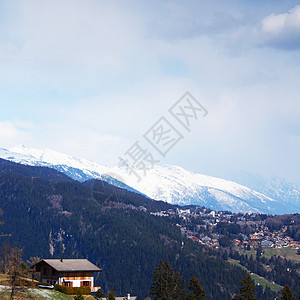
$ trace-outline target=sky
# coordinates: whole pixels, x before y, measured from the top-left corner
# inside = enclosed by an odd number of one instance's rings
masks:
[[[269,0],[253,1],[240,0],[216,1],[186,0],[163,1],[33,0],[0,0],[0,147],[7,148],[20,144],[36,148],[47,148],[95,161],[104,165],[113,166],[137,141],[162,164],[179,165],[191,171],[221,177],[230,177],[230,173],[242,170],[267,176],[278,176],[300,184],[300,4],[296,1]],[[163,156],[143,137],[161,117],[167,119],[183,138]],[[207,110],[207,115],[191,120],[191,127],[188,131],[172,117],[169,110],[187,91]]]

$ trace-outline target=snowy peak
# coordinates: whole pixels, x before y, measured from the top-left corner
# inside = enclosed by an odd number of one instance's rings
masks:
[[[19,145],[8,150],[0,148],[0,158],[6,159],[18,163],[34,166],[43,166],[55,169],[65,174],[71,178],[82,182],[91,179],[100,179],[119,187],[124,188],[130,191],[137,192],[137,191],[111,176],[111,169],[107,167],[85,159],[81,159],[49,149],[43,149],[27,148],[23,145]]]
[[[33,158],[35,162],[36,161],[43,163],[47,163],[51,165],[65,165],[74,168],[85,169],[98,172],[100,167],[102,172],[109,171],[109,168],[100,165],[89,160],[76,158],[69,155],[58,152],[48,149],[44,149],[44,150],[32,148],[27,148],[23,145],[19,145],[9,149],[10,151],[16,153]]]
[[[0,157],[7,160],[11,160],[16,162],[30,160],[35,160],[35,158],[31,156],[20,154],[22,153],[13,152],[9,150],[2,148],[0,148]]]
[[[36,166],[46,166],[57,170],[76,180],[81,181],[98,178],[120,187],[133,191],[142,193],[152,199],[165,201],[173,204],[186,205],[198,205],[207,207],[216,210],[227,210],[235,212],[258,212],[271,214],[295,213],[300,212],[300,205],[286,201],[281,201],[271,196],[232,181],[205,175],[193,173],[177,166],[163,165],[157,165],[150,169],[140,182],[125,168],[120,166],[110,168],[85,159],[80,159],[48,149],[43,150],[30,148],[21,145],[12,148],[8,150],[0,148],[0,157],[9,160],[19,163]]]
[[[218,210],[224,210],[248,212],[278,213],[278,209],[285,212],[292,212],[294,208],[283,205],[281,208],[281,203],[273,199],[239,184],[235,182],[201,174],[196,174],[188,171],[176,166],[170,166],[164,165],[162,166],[156,166],[151,170],[148,171],[146,176],[138,183],[133,177],[123,171],[121,175],[126,181],[126,183],[153,199],[162,200],[173,204],[188,205],[199,205]]]
[[[248,187],[261,193],[271,198],[279,201],[285,203],[298,207],[300,207],[300,187],[293,183],[287,181],[287,180],[277,177],[272,177],[268,179],[259,174],[255,174],[244,171],[233,173],[230,179]]]

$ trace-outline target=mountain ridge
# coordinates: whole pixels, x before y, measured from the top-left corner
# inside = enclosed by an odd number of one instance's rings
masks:
[[[300,205],[295,205],[292,203],[281,201],[232,181],[206,175],[193,173],[178,166],[160,165],[156,165],[151,169],[147,171],[147,175],[139,182],[131,175],[130,171],[123,167],[118,166],[110,168],[85,159],[77,158],[48,149],[43,150],[27,148],[23,145],[14,147],[8,150],[0,148],[0,157],[23,164],[38,166],[46,166],[57,170],[74,179],[82,182],[91,179],[101,179],[119,187],[143,194],[152,199],[165,201],[172,204],[205,206],[215,210],[229,210],[235,212],[253,212],[271,214],[295,213],[300,212]]]
[[[121,189],[100,180],[93,180],[82,183],[72,180],[68,182],[56,181],[55,177],[45,180],[43,174],[35,180],[31,179],[36,173],[42,171],[46,176],[50,171],[55,175],[56,171],[45,168],[26,166],[7,161],[0,165],[0,206],[3,210],[2,222],[2,230],[12,235],[5,240],[12,245],[23,249],[23,259],[28,259],[33,256],[57,258],[86,258],[101,268],[103,272],[96,274],[95,285],[100,285],[106,293],[113,287],[117,294],[123,295],[128,293],[137,295],[139,299],[145,299],[149,294],[155,268],[161,259],[168,259],[174,268],[180,271],[186,281],[196,273],[207,294],[207,299],[214,300],[228,299],[239,290],[239,281],[245,274],[244,270],[223,260],[220,252],[212,252],[216,255],[209,254],[211,251],[185,237],[175,219],[163,218],[151,213],[177,208],[170,204],[160,201],[155,201],[138,194]],[[24,169],[26,176],[18,173]],[[10,171],[8,174],[6,165],[10,165]],[[260,294],[264,294],[261,288]]]
[[[273,176],[270,178],[266,178],[260,174],[254,174],[249,172],[243,171],[235,172],[227,179],[237,182],[242,185],[248,186],[248,187],[266,195],[276,200],[279,200],[287,203],[297,205],[295,206],[300,206],[300,188],[295,183],[289,182],[286,180],[277,176]]]

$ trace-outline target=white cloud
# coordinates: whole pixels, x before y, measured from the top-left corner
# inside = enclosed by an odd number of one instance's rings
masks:
[[[14,146],[17,144],[24,143],[28,143],[32,138],[31,134],[28,132],[18,129],[12,122],[6,121],[0,121],[0,141],[1,147],[9,147]]]
[[[29,86],[51,86],[55,88],[59,88],[98,87],[123,75],[125,71],[129,66],[132,60],[130,58],[144,51],[139,50],[140,34],[139,18],[135,16],[129,11],[127,6],[118,1],[108,2],[88,0],[44,1],[30,0],[25,2],[17,0],[8,3],[2,8],[6,15],[7,21],[0,25],[0,33],[5,32],[5,41],[0,40],[0,64],[2,71],[0,77],[1,82],[12,82]]]
[[[278,14],[272,14],[264,18],[261,23],[262,31],[265,35],[265,42],[270,45],[276,47],[286,49],[296,49],[300,48],[300,5],[297,5],[286,13]]]
[[[277,15],[273,14],[264,18],[262,21],[262,27],[264,31],[275,35],[280,33],[286,30],[290,30],[290,29],[298,31],[300,30],[300,5],[296,5],[293,9],[289,10],[289,12]]]
[[[265,45],[284,48],[297,46],[298,18],[299,6],[282,15],[270,14],[276,10],[287,11],[286,5],[276,3],[270,7],[261,2],[259,12],[256,3],[240,4],[232,1],[200,1],[192,0],[186,3],[179,0],[169,1],[123,1],[66,0],[62,1],[14,0],[0,3],[0,9],[5,15],[5,20],[0,19],[0,95],[2,106],[0,113],[2,120],[13,120],[1,125],[0,146],[13,146],[22,142],[31,147],[48,148],[105,163],[114,163],[158,118],[167,113],[168,108],[188,89],[209,111],[208,117],[176,148],[164,162],[178,164],[198,172],[208,172],[212,175],[218,175],[215,171],[230,167],[268,171],[272,164],[278,168],[274,171],[279,175],[282,167],[299,170],[298,142],[279,144],[288,133],[282,131],[283,125],[291,132],[298,126],[294,120],[299,119],[298,92],[299,65],[295,57],[286,52],[254,46],[253,28],[259,24],[259,35]],[[291,151],[288,164],[276,156],[286,150]],[[262,158],[262,153],[273,153]],[[34,124],[21,120],[33,120]],[[30,140],[30,136],[31,131],[35,139]]]

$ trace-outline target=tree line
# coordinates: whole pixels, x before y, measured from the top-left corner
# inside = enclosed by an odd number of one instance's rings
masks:
[[[170,265],[170,264],[167,258],[165,261],[161,261],[155,269],[151,288],[150,293],[153,297],[154,300],[205,300],[207,299],[205,291],[202,287],[198,279],[195,275],[188,281],[188,291],[187,291],[184,280],[182,276],[179,272],[175,272]],[[241,279],[240,284],[241,282],[240,292],[237,294],[232,296],[231,300],[256,300],[255,295],[255,285],[251,278],[250,273],[247,273],[244,278]],[[288,285],[287,285],[281,290],[280,294],[279,299],[286,300],[292,300],[296,299]],[[299,292],[299,298],[300,296],[300,290]]]

